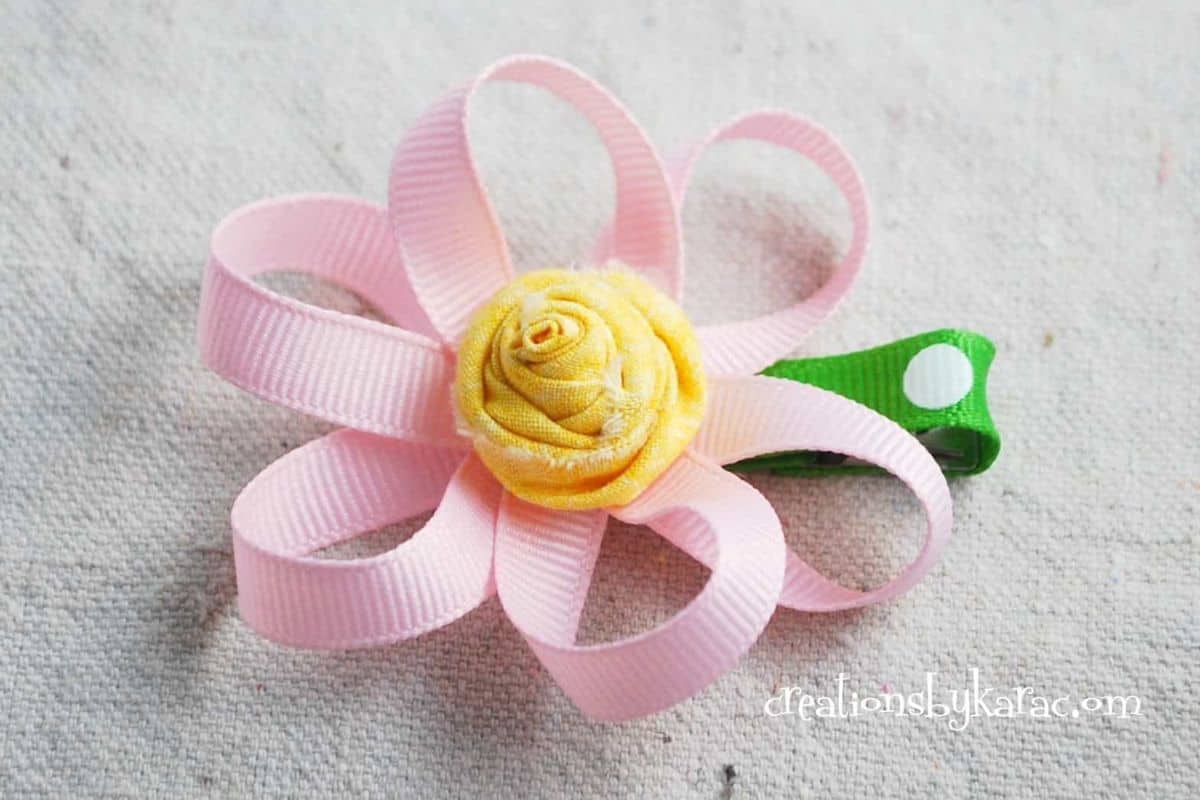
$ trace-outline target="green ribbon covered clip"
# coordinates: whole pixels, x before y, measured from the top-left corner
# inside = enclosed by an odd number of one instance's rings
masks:
[[[941,329],[863,351],[827,357],[782,360],[765,369],[762,375],[793,380],[829,390],[863,404],[893,420],[920,439],[948,476],[983,473],[995,460],[1000,450],[1000,438],[987,407],[986,380],[995,352],[994,344],[984,336],[964,330]],[[878,467],[837,453],[794,451],[762,455],[729,465],[729,469],[741,472],[762,471],[791,476],[814,476],[882,472]]]

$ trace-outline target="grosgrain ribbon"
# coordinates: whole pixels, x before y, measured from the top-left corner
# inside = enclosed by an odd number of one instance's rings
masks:
[[[996,348],[986,337],[966,330],[941,329],[863,351],[827,357],[779,361],[763,371],[764,375],[797,381],[834,391],[891,418],[917,437],[949,476],[978,474],[991,466],[1000,451],[1000,438],[987,405],[986,381]],[[779,475],[809,476],[879,472],[878,467],[838,453],[811,451],[769,453],[729,465],[730,469],[741,472],[766,470]]]
[[[198,330],[201,357],[217,373],[257,396],[347,427],[285,455],[251,482],[234,503],[231,520],[242,618],[264,636],[286,644],[322,648],[358,647],[399,641],[447,624],[497,592],[504,609],[554,678],[580,708],[597,719],[620,720],[653,713],[691,696],[735,664],[758,636],[778,603],[802,610],[835,610],[889,599],[920,581],[946,544],[951,526],[951,500],[939,466],[914,437],[886,417],[835,393],[792,381],[752,375],[781,358],[835,307],[857,275],[867,244],[868,210],[861,180],[848,155],[825,130],[785,111],[754,112],[719,129],[665,169],[648,138],[616,100],[594,81],[566,64],[534,55],[502,60],[434,105],[407,133],[393,160],[387,209],[352,198],[316,194],[272,199],[236,211],[215,230],[201,297]],[[505,239],[471,157],[465,118],[478,86],[493,79],[541,85],[573,105],[598,129],[616,173],[616,214],[597,249],[600,258],[621,260],[676,299],[682,288],[680,208],[693,164],[712,143],[734,139],[758,139],[809,157],[830,177],[848,202],[853,228],[851,244],[828,281],[807,300],[762,318],[698,329],[709,381],[709,405],[695,441],[665,472],[629,505],[605,510],[562,511],[529,504],[505,492],[455,430],[449,395],[458,341],[473,311],[513,278]],[[914,562],[886,585],[865,593],[846,589],[822,576],[786,547],[779,520],[761,493],[717,466],[780,450],[836,452],[877,465],[907,483],[929,517],[925,544]],[[649,527],[712,570],[699,596],[671,619],[637,636],[597,645],[577,645],[576,632],[608,515]],[[379,322],[317,308],[271,292],[251,279],[271,269],[306,272],[355,290],[389,321]],[[316,550],[436,507],[430,522],[412,538],[380,556],[342,561],[313,558]]]

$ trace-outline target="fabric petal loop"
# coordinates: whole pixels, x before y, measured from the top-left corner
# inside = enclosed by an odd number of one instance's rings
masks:
[[[211,369],[245,390],[270,401],[343,425],[374,433],[430,443],[458,443],[448,402],[454,367],[450,356],[437,342],[420,333],[310,305],[272,292],[251,280],[254,275],[275,270],[305,272],[350,288],[398,323],[426,330],[430,326],[408,288],[384,210],[359,200],[337,196],[313,195],[272,199],[247,206],[226,218],[214,233],[202,291],[198,324],[198,339],[202,359]]]
[[[619,102],[598,83],[569,65],[541,56],[516,56],[493,64],[469,84],[439,101],[413,125],[395,152],[389,183],[389,211],[416,294],[446,343],[456,342],[474,310],[512,278],[513,271],[505,239],[490,200],[480,180],[471,153],[467,124],[470,101],[478,88],[488,81],[512,81],[541,86],[575,106],[598,130],[613,163],[616,179],[616,214],[610,255],[646,272],[647,277],[677,298],[680,232],[670,187],[660,160],[649,139]]]
[[[287,645],[329,649],[382,645],[415,636],[450,623],[493,594],[492,565],[495,517],[501,489],[475,456],[437,447],[404,443],[345,429],[323,437],[284,456],[261,473],[240,493],[231,513],[240,611],[245,621],[263,636]],[[312,557],[312,552],[426,511],[438,507],[424,528],[389,552],[377,556],[346,561]]]
[[[915,494],[926,512],[928,523],[926,539],[918,556],[900,575],[881,587],[865,592],[852,591],[829,580],[790,552],[781,604],[803,611],[830,611],[862,606],[890,599],[916,585],[937,560],[949,539],[952,523],[952,502],[945,479],[933,457],[913,436],[888,418],[832,392],[782,379],[765,377],[723,378],[710,383],[710,410],[692,447],[720,464],[766,453],[793,450],[825,451],[844,454],[878,465],[903,481]]]
[[[505,492],[497,525],[497,588],[506,612],[523,632],[549,642],[573,644],[609,515],[605,510],[561,511],[532,504]]]
[[[605,720],[627,720],[660,711],[695,694],[735,664],[765,627],[777,602],[784,571],[785,550],[780,523],[768,503],[753,488],[708,461],[687,453],[632,504],[612,512],[628,522],[646,524],[683,549],[703,552],[712,566],[711,577],[699,595],[668,621],[648,632],[607,644],[575,645],[577,621],[603,531],[603,513],[554,512],[505,495],[497,527],[496,574],[498,593],[507,613],[563,690],[590,717]]]
[[[790,149],[811,159],[835,184],[848,204],[853,227],[849,248],[826,282],[813,294],[796,305],[756,319],[702,327],[697,330],[704,353],[706,370],[713,376],[754,374],[793,351],[800,341],[831,313],[853,284],[866,253],[869,231],[869,209],[862,179],[849,155],[835,138],[821,127],[789,112],[768,110],[748,114],[718,129],[684,155],[669,162],[672,181],[678,204],[682,208],[689,178],[698,159],[710,145],[725,141],[744,139],[758,140]]]

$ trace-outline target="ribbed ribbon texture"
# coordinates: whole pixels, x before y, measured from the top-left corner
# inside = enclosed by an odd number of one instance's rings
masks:
[[[232,525],[242,619],[272,641],[308,648],[348,648],[396,642],[444,626],[498,592],[503,608],[558,684],[585,713],[599,720],[625,720],[660,711],[696,693],[737,662],[757,638],[778,604],[809,611],[849,608],[888,599],[915,585],[933,564],[949,537],[952,504],[938,464],[907,431],[863,406],[820,388],[754,374],[789,353],[837,304],[852,285],[867,250],[868,212],[863,184],[849,156],[824,129],[784,111],[756,112],[721,127],[666,167],[645,134],[619,102],[593,80],[566,64],[534,55],[503,60],[437,103],[416,122],[395,152],[386,209],[354,198],[311,194],[267,200],[236,211],[216,228],[205,276],[198,324],[201,357],[217,374],[265,399],[345,427],[275,461],[248,485],[233,504]],[[691,445],[651,486],[625,507],[567,512],[533,505],[505,492],[456,429],[450,399],[458,341],[476,309],[514,277],[504,234],[472,160],[466,122],[471,100],[487,81],[515,81],[543,87],[570,103],[595,126],[612,160],[616,178],[616,214],[594,251],[598,259],[618,258],[676,300],[682,291],[681,206],[693,164],[714,143],[737,139],[762,140],[808,157],[830,177],[848,202],[853,225],[850,245],[828,281],[807,300],[762,318],[697,329],[711,392],[702,427]],[[787,449],[844,453],[898,475],[918,497],[928,517],[928,536],[917,559],[890,583],[868,592],[851,591],[825,578],[786,548],[780,521],[763,495],[719,465]],[[576,631],[609,514],[648,527],[712,570],[706,586],[684,609],[654,629],[615,642],[577,645]],[[351,288],[388,320],[378,322],[310,306],[267,290],[252,278],[273,269],[307,273]],[[319,558],[318,550],[431,509],[434,515],[416,535],[381,556],[346,560]]]

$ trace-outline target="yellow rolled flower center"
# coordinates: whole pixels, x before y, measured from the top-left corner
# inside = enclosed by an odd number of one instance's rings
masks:
[[[481,458],[505,488],[523,499],[547,507],[576,510],[623,505],[633,500],[678,457],[697,432],[704,411],[705,385],[698,343],[688,320],[676,304],[633,273],[612,269],[603,271],[544,270],[523,275],[501,290],[473,319],[460,345],[455,394],[456,409]]]

